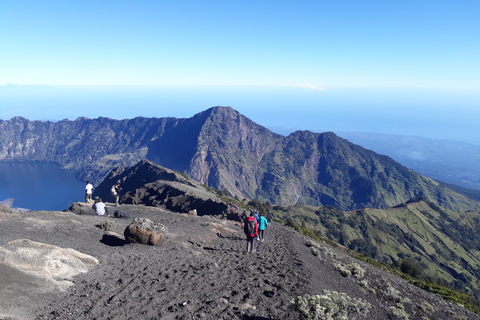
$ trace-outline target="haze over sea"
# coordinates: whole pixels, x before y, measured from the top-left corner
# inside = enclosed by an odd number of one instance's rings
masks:
[[[458,92],[445,90],[401,88],[323,88],[303,86],[103,86],[25,86],[9,84],[0,87],[0,119],[8,120],[15,116],[22,116],[30,120],[45,120],[56,121],[64,119],[74,120],[79,117],[124,119],[138,117],[165,117],[188,118],[213,106],[230,106],[259,124],[284,135],[297,130],[310,130],[315,132],[340,131],[383,133],[476,143],[480,145],[480,127],[477,122],[480,117],[480,93],[473,92]]]

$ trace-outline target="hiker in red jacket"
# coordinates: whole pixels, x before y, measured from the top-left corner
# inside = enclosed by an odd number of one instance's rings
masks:
[[[258,224],[253,212],[251,212],[249,217],[246,218],[244,222],[244,233],[246,234],[247,240],[247,252],[255,252],[254,242],[255,238],[258,234]]]

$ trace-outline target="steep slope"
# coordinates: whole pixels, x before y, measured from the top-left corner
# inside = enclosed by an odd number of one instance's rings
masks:
[[[417,277],[480,297],[480,236],[478,232],[480,225],[480,212],[474,211],[459,213],[438,207],[430,201],[419,200],[403,204],[396,207],[381,210],[377,209],[361,210],[345,212],[329,207],[317,207],[301,206],[286,208],[278,208],[277,213],[285,218],[293,219],[296,224],[305,226],[313,230],[319,235],[334,240],[351,249],[389,264],[396,264],[405,271]]]
[[[255,198],[262,183],[264,173],[264,169],[259,166],[263,158],[274,150],[281,148],[283,137],[273,133],[267,129],[255,123],[229,107],[225,108],[217,107],[203,112],[209,116],[204,123],[198,138],[198,147],[187,174],[196,180],[218,189],[227,189],[232,193],[250,198]]]
[[[294,204],[333,205],[343,209],[370,207],[385,208],[404,202],[416,196],[426,196],[442,206],[460,211],[479,208],[478,203],[441,186],[436,182],[411,171],[388,157],[380,155],[344,140],[331,133],[320,134],[307,131],[298,131],[287,137],[279,136],[252,122],[231,108],[214,108],[208,110],[210,116],[203,126],[200,134],[198,151],[195,155],[187,174],[195,179],[218,189],[226,188],[232,193],[278,204]]]
[[[458,211],[480,208],[480,204],[441,186],[437,183],[403,167],[391,159],[350,143],[332,133],[314,133],[307,131],[296,132],[287,137],[275,134],[252,121],[230,107],[213,107],[187,119],[165,118],[139,118],[123,120],[104,118],[93,119],[81,118],[74,121],[63,120],[56,123],[27,120],[19,117],[6,121],[0,121],[0,160],[26,160],[55,162],[67,168],[80,170],[79,178],[92,180],[98,184],[114,167],[129,167],[144,159],[149,159],[163,166],[186,174],[199,182],[217,189],[225,189],[239,197],[256,198],[278,204],[294,204],[333,205],[343,209],[349,209],[369,207],[384,208],[398,204],[417,196],[425,196],[439,205]]]

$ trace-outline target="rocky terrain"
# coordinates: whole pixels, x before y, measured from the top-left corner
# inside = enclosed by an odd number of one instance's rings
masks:
[[[126,204],[136,204],[159,207],[165,209],[176,212],[182,212],[186,213],[194,207],[198,215],[227,215],[231,212],[228,205],[219,199],[218,194],[212,189],[205,186],[186,176],[174,171],[156,164],[148,160],[143,160],[133,166],[126,168],[116,168],[110,172],[95,190],[94,194],[102,199],[114,202],[114,198],[111,194],[111,188],[114,184],[119,183],[122,189],[120,193],[120,202]]]
[[[303,319],[302,313],[292,307],[291,300],[299,296],[318,294],[328,296],[340,309],[349,311],[349,319],[480,319],[480,316],[416,287],[397,277],[353,258],[341,248],[322,243],[309,241],[292,230],[274,222],[267,230],[266,241],[260,244],[255,253],[246,253],[242,227],[238,222],[206,216],[194,216],[141,205],[122,205],[114,208],[108,203],[109,212],[120,210],[128,214],[129,219],[124,219],[69,212],[15,212],[5,207],[0,210],[0,267],[2,271],[0,291],[0,319],[277,319]],[[167,227],[165,245],[161,247],[125,243],[122,232],[137,217],[148,218]],[[72,257],[53,255],[21,255],[27,246],[31,248],[66,250]],[[11,261],[22,261],[21,265],[36,265],[27,271]],[[101,228],[106,221],[114,225],[113,230],[107,231]],[[331,291],[345,294],[336,299]],[[333,318],[337,319],[339,312],[332,309]],[[18,244],[17,239],[29,239]]]
[[[263,207],[264,213],[272,208],[279,219],[292,225],[303,226],[308,228],[316,234],[389,265],[401,265],[418,279],[455,289],[478,298],[480,290],[477,251],[479,247],[478,224],[480,213],[475,211],[460,213],[444,209],[420,197],[392,208],[382,209],[364,209],[345,212],[329,206],[321,207],[304,205]],[[187,213],[194,208],[198,215],[207,215],[240,221],[242,212],[231,201],[239,202],[244,209],[249,203],[219,196],[223,192],[209,188],[182,174],[160,166],[148,160],[143,160],[134,166],[127,168],[117,168],[111,171],[104,180],[95,190],[94,194],[108,201],[115,202],[110,192],[111,186],[119,182],[121,186],[120,203],[153,206],[174,212]],[[93,214],[91,207],[75,206],[70,210],[79,214]]]

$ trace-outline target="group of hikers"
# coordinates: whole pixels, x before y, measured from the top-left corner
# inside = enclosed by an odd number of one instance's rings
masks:
[[[242,218],[244,222],[244,232],[247,239],[247,252],[251,253],[256,251],[254,242],[256,238],[259,248],[261,243],[265,241],[265,232],[267,228],[272,222],[273,216],[271,212],[269,212],[266,218],[263,214],[259,214],[258,211],[251,209],[248,217],[244,211]],[[96,212],[97,215],[108,215],[107,209],[101,198],[97,197],[95,203],[92,198],[93,190],[93,185],[88,181],[86,181],[85,198],[86,203],[94,203],[93,208]],[[115,200],[115,206],[119,206],[120,183],[117,182],[111,189],[111,193]]]
[[[103,215],[108,214],[107,207],[106,209],[105,203],[103,203],[102,199],[97,196],[95,203],[92,198],[93,192],[93,185],[87,179],[86,183],[85,192],[85,202],[91,204],[93,203],[93,208],[95,211],[97,215]],[[119,194],[121,189],[120,184],[118,181],[116,184],[112,186],[111,191],[112,196],[115,198],[115,206],[119,206]]]
[[[255,246],[255,239],[257,239],[257,243],[260,249],[260,243],[265,241],[265,232],[267,228],[271,224],[273,216],[271,212],[268,213],[267,217],[251,209],[248,217],[244,214],[243,218],[244,222],[244,232],[246,236],[247,244],[246,251],[249,253],[256,251]]]

